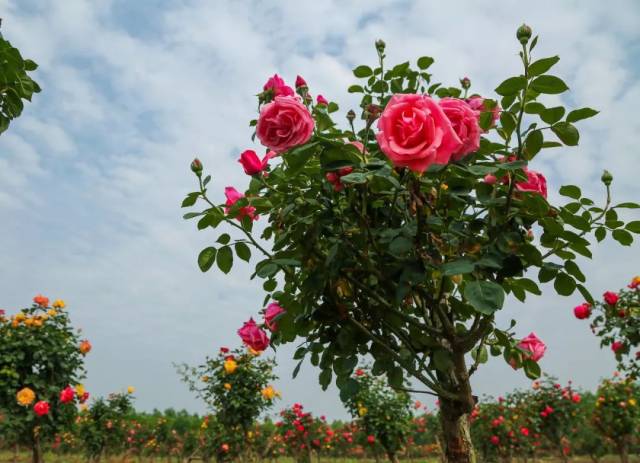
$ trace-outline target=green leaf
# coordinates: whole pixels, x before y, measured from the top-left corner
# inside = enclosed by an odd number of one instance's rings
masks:
[[[606,228],[604,227],[598,227],[595,232],[595,236],[598,242],[600,242],[605,239],[607,232]]]
[[[486,346],[482,345],[484,346],[479,346],[473,349],[471,352],[472,359],[476,362],[480,364],[486,363],[488,360],[488,352]]]
[[[243,260],[247,262],[249,262],[251,257],[251,251],[247,244],[242,242],[237,242],[235,245],[235,250],[238,257]]]
[[[434,59],[432,58],[427,56],[423,56],[418,59],[417,62],[418,67],[422,70],[424,70],[431,66],[432,63],[433,65]]]
[[[441,266],[442,274],[446,276],[471,273],[475,270],[475,266],[474,262],[469,259],[463,258],[455,261],[449,262]]]
[[[373,75],[373,71],[369,66],[363,65],[361,65],[356,67],[353,71],[353,73],[355,77],[362,78],[368,77],[372,75]]]
[[[612,237],[622,245],[627,246],[631,245],[633,242],[633,236],[628,231],[621,229],[617,229],[612,231]]]
[[[569,113],[566,118],[566,122],[572,123],[581,120],[589,118],[598,115],[599,111],[586,107],[587,108],[582,108],[574,110]]]
[[[508,95],[512,95],[525,88],[527,81],[524,76],[518,76],[509,78],[502,82],[495,90],[496,93],[503,96]]]
[[[181,205],[181,207],[188,207],[193,206],[196,202],[200,194],[200,193],[195,192],[187,195],[187,196],[183,201]]]
[[[361,184],[366,183],[367,179],[367,174],[362,172],[353,172],[349,174],[341,177],[340,176],[340,181],[345,184]]]
[[[565,112],[565,108],[561,106],[557,106],[559,107],[554,107],[546,109],[541,113],[541,119],[545,122],[549,124],[554,124],[563,118]]]
[[[326,390],[330,384],[332,379],[332,371],[330,368],[326,368],[321,371],[321,372],[319,376],[319,382],[323,390]]]
[[[543,58],[536,61],[530,64],[528,70],[528,74],[531,76],[535,76],[543,74],[547,71],[560,60],[559,56],[552,56],[554,57]]]
[[[540,367],[537,362],[530,359],[523,359],[523,366],[526,376],[530,379],[534,380],[540,377],[542,372]]]
[[[217,240],[218,243],[225,245],[229,243],[230,239],[230,235],[226,233],[221,234]]]
[[[559,122],[551,127],[552,130],[565,145],[570,146],[576,146],[579,141],[579,133],[577,129],[572,124],[565,122]]]
[[[233,263],[233,254],[231,248],[228,246],[224,246],[218,250],[216,261],[218,267],[223,273],[228,274],[232,267]]]
[[[630,202],[624,202],[616,205],[614,208],[621,208],[636,209],[640,208],[640,205],[636,203]]]
[[[268,278],[274,275],[278,272],[279,268],[278,265],[268,262],[267,263],[259,266],[256,271],[257,276],[261,278]]]
[[[207,247],[201,251],[198,257],[198,265],[202,272],[207,272],[211,267],[215,261],[217,252],[216,248],[212,247]]]
[[[576,288],[576,284],[574,279],[566,273],[562,272],[559,272],[556,277],[554,283],[554,287],[557,293],[563,296],[570,296],[574,292]]]
[[[565,185],[561,187],[559,191],[560,195],[568,197],[575,199],[580,199],[581,195],[581,191],[579,187],[572,185]]]
[[[635,233],[640,233],[640,221],[633,221],[626,224],[625,229],[630,232]]]
[[[350,85],[352,86],[348,87],[348,93],[363,93],[364,91],[363,87],[359,85]]]
[[[544,140],[542,132],[539,130],[535,130],[529,133],[525,141],[525,149],[527,157],[530,159],[534,156],[541,150]]]
[[[564,82],[563,80],[555,76],[549,75],[542,75],[533,80],[531,84],[531,89],[538,93],[549,94],[557,94],[562,93],[568,90],[568,86]]]
[[[463,293],[464,297],[478,312],[489,315],[502,308],[505,296],[504,289],[499,285],[490,281],[473,281],[465,284]]]
[[[395,255],[403,255],[409,252],[414,246],[412,241],[405,237],[399,236],[392,241],[389,246],[389,252]]]
[[[565,261],[564,266],[567,272],[579,281],[583,283],[586,281],[586,278],[577,264],[572,260],[569,260]]]
[[[433,357],[434,366],[438,370],[442,372],[449,372],[453,365],[453,363],[450,353],[446,350],[442,349],[439,349],[434,352]]]
[[[595,303],[594,299],[590,293],[583,285],[579,284],[578,283],[577,287],[579,291],[585,300],[589,303],[593,305],[595,304]]]

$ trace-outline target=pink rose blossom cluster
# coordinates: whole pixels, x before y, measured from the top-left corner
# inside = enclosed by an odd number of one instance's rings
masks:
[[[237,332],[243,342],[250,348],[258,352],[262,352],[268,348],[270,343],[270,339],[263,327],[258,325],[251,317]],[[287,312],[277,303],[273,302],[267,306],[264,312],[264,326],[273,333],[278,330],[277,320]]]

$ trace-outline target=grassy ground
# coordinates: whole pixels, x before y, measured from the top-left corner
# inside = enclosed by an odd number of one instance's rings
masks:
[[[100,463],[181,463],[179,459],[146,458],[128,457],[119,457],[102,460]],[[45,455],[45,463],[86,463],[87,461],[83,456],[67,456]],[[323,458],[319,460],[312,463],[374,463],[374,460],[335,459]],[[14,463],[13,453],[0,451],[0,463]],[[560,460],[549,458],[534,461],[528,459],[527,463],[560,463]],[[619,463],[618,456],[611,455],[602,459],[599,463]],[[21,453],[15,463],[30,463],[30,456],[26,453]],[[439,463],[438,460],[428,460],[415,459],[411,460],[402,460],[406,463]],[[570,463],[593,463],[590,459],[586,457],[571,458]],[[294,463],[293,459],[285,458],[277,459],[278,463]],[[630,456],[630,463],[640,463],[640,457],[636,456]],[[515,459],[512,463],[525,463]],[[276,463],[276,462],[265,462],[268,463]],[[198,463],[197,460],[192,463]]]

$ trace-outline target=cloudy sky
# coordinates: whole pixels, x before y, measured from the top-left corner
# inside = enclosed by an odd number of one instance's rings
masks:
[[[245,187],[247,180],[236,160],[240,151],[252,146],[247,121],[254,116],[255,96],[268,76],[277,72],[292,82],[297,73],[303,75],[313,91],[341,103],[343,115],[355,102],[346,92],[354,65],[375,62],[374,39],[386,40],[390,63],[429,55],[437,59],[432,68],[438,81],[452,84],[465,74],[471,78],[474,92],[490,95],[496,84],[518,71],[516,28],[525,20],[541,36],[536,56],[561,55],[557,71],[573,90],[560,101],[576,107],[589,106],[602,110],[600,115],[583,123],[580,147],[550,151],[535,159],[536,167],[547,174],[553,198],[561,184],[581,184],[590,195],[601,196],[599,177],[605,167],[613,172],[615,200],[639,200],[637,135],[640,131],[639,35],[640,5],[637,1],[539,1],[527,11],[518,1],[340,1],[306,2],[123,0],[0,0],[3,35],[41,66],[35,75],[44,90],[0,139],[0,306],[10,311],[28,304],[36,292],[66,299],[74,321],[95,346],[88,360],[88,389],[99,396],[135,384],[140,409],[183,407],[198,412],[204,408],[177,379],[172,362],[196,363],[223,345],[237,345],[236,328],[259,309],[263,297],[258,282],[248,282],[249,266],[237,266],[230,277],[216,273],[200,274],[195,256],[214,237],[181,220],[180,200],[195,186],[188,164],[196,153],[213,174],[212,193],[230,185]],[[542,364],[543,370],[591,389],[615,368],[610,351],[600,351],[586,324],[573,319],[571,308],[581,302],[579,295],[560,299],[549,286],[545,295],[523,305],[512,301],[501,314],[502,321],[517,318],[521,335],[534,331],[550,345]],[[625,248],[607,241],[584,266],[593,294],[622,286],[639,272],[640,245]],[[306,365],[297,380],[291,381],[291,348],[277,352],[284,404],[300,401],[315,412],[341,418],[345,415],[334,390],[321,392],[312,366]],[[525,377],[496,359],[474,376],[474,388],[481,394],[497,394],[529,384]]]

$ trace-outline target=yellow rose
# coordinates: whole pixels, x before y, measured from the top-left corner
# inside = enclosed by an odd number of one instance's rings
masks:
[[[261,390],[262,397],[266,400],[272,400],[276,397],[277,393],[273,387],[272,386],[268,386]]]
[[[28,406],[32,404],[35,400],[36,396],[33,390],[29,388],[25,387],[16,394],[17,403],[23,406]]]
[[[236,371],[237,367],[237,364],[235,360],[231,359],[227,359],[224,363],[224,369],[227,374],[232,374]]]
[[[86,391],[84,385],[82,384],[77,384],[75,387],[76,394],[80,397],[83,396]]]
[[[64,300],[58,299],[56,300],[55,300],[52,306],[53,308],[64,309],[66,306],[66,304]]]
[[[358,412],[359,416],[363,417],[364,416],[367,414],[368,410],[367,408],[362,406],[358,408]]]
[[[224,387],[227,391],[231,390],[232,386],[230,383],[226,383],[225,382]]]
[[[15,320],[19,321],[17,322],[22,322],[26,320],[27,316],[22,312],[19,313],[15,315]]]
[[[28,318],[24,320],[25,327],[26,326],[32,326],[34,323],[34,319],[32,318]]]
[[[628,400],[628,404],[631,406],[636,406],[637,402],[636,403],[636,399],[632,398]]]
[[[209,377],[205,375],[206,376],[202,376],[201,379],[201,381],[206,383],[207,382],[209,381]]]
[[[51,317],[55,317],[58,313],[57,311],[53,309],[49,309],[47,312],[47,314]]]
[[[131,386],[130,385],[127,389],[127,393],[129,394],[133,394],[135,391],[135,387]]]

